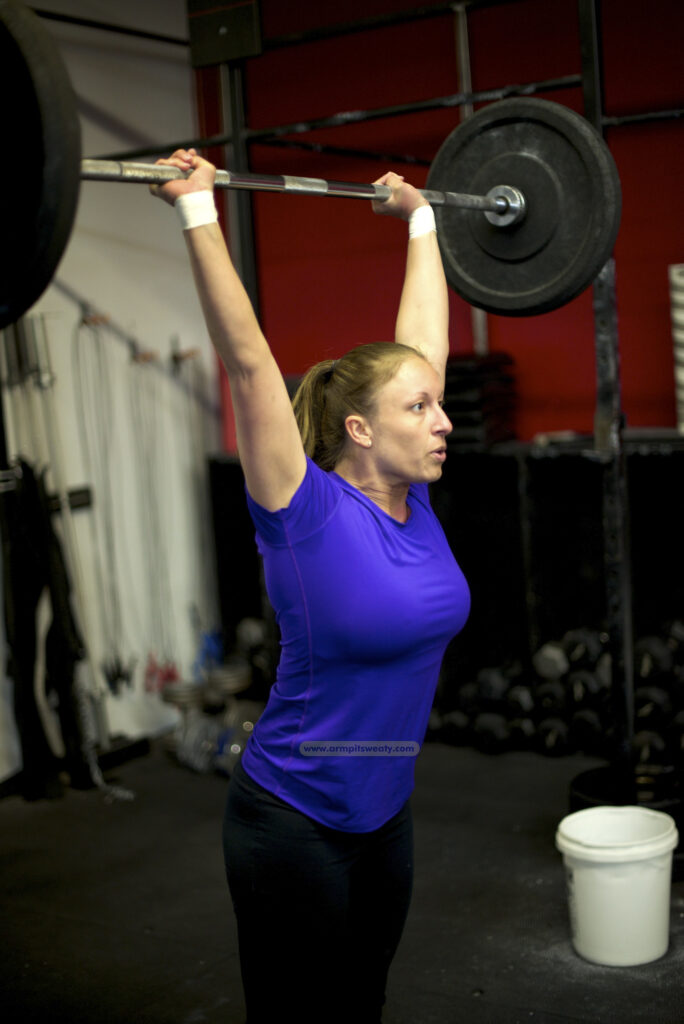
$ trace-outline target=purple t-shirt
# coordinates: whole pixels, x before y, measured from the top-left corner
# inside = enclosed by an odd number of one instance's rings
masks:
[[[287,508],[270,513],[246,495],[264,565],[266,587],[281,631],[281,659],[266,707],[243,753],[242,764],[247,773],[264,788],[327,827],[350,832],[367,832],[379,827],[400,810],[413,789],[415,752],[424,739],[445,647],[467,620],[470,604],[468,586],[429,502],[427,484],[411,485],[408,495],[409,519],[401,525],[338,474],[324,472],[309,459],[305,477]],[[320,743],[326,745],[324,755],[314,753]]]

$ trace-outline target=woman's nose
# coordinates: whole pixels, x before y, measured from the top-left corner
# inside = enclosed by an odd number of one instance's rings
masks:
[[[442,408],[440,406],[440,416],[437,428],[438,432],[446,434],[450,433],[454,429],[451,422]]]

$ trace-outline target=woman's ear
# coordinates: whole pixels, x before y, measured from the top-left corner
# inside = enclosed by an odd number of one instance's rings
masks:
[[[372,440],[370,428],[364,417],[354,414],[352,414],[345,419],[345,426],[347,433],[353,442],[363,448],[371,448]]]

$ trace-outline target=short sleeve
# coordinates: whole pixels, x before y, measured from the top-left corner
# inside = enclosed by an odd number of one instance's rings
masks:
[[[248,509],[259,538],[266,543],[275,547],[286,546],[309,537],[322,527],[334,512],[342,498],[341,488],[332,477],[307,457],[307,466],[304,478],[287,507],[271,512],[256,502],[246,490]]]

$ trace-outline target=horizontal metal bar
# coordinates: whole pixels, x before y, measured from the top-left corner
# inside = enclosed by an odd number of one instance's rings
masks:
[[[280,175],[276,176],[218,170],[216,174],[216,187],[229,189],[286,193],[313,196],[323,196],[374,200],[384,202],[393,194],[388,186],[368,184],[328,181],[321,179]],[[81,179],[148,184],[163,184],[170,181],[187,178],[187,174],[179,169],[163,165],[84,159],[81,163]],[[419,190],[432,206],[451,206],[505,214],[509,208],[506,200],[501,197],[478,196],[431,190]]]
[[[390,27],[427,18],[442,17],[453,13],[453,0],[429,8],[421,7],[410,9],[406,11],[371,16],[356,20],[319,26],[311,29],[263,39],[263,46],[265,51],[273,50],[326,40],[352,34]]]
[[[414,8],[406,11],[374,16],[354,21],[329,25],[284,35],[263,38],[262,43],[264,52],[325,40],[331,38],[399,25],[405,23],[445,16],[453,12],[453,0],[435,6]],[[33,12],[44,19],[109,32],[118,33],[158,42],[180,46],[189,47],[190,39],[155,33],[101,21],[68,15],[32,7]],[[468,7],[486,6],[516,2],[518,0],[469,0]]]
[[[189,40],[173,36],[164,35],[122,25],[111,23],[49,11],[33,7],[33,12],[43,19],[110,33],[116,33],[146,40],[179,46],[189,47]]]
[[[246,129],[244,135],[248,142],[254,143],[264,139],[286,135],[306,133],[321,129],[339,127],[399,116],[425,112],[429,110],[444,109],[483,102],[493,102],[510,97],[531,95],[538,92],[581,86],[581,75],[573,74],[543,81],[514,85],[468,93],[459,93],[373,109],[345,111],[313,120],[301,120],[293,123],[257,129]]]
[[[404,11],[375,15],[353,21],[319,26],[311,29],[263,39],[264,51],[317,42],[350,34],[385,28],[412,22],[454,14],[454,0],[431,6],[421,6]],[[482,7],[517,2],[517,0],[467,0],[468,7]]]
[[[429,167],[432,162],[428,159],[416,156],[410,153],[392,153],[333,145],[327,143],[311,142],[300,139],[275,138],[260,141],[260,145],[276,148],[289,149],[343,158],[349,158],[370,161],[389,167],[395,167],[399,165],[411,165]]]
[[[684,109],[680,108],[661,110],[617,116],[604,115],[602,119],[602,125],[605,127],[618,127],[626,125],[682,119],[684,116]]]
[[[563,77],[469,93],[460,93],[404,104],[349,113],[339,113],[315,120],[304,120],[291,124],[256,130],[246,129],[244,134],[248,142],[268,142],[288,134],[302,134],[324,128],[341,126],[437,109],[449,108],[484,102],[491,102],[515,96],[527,96],[542,92],[574,88],[581,85],[581,77],[578,73]],[[232,133],[222,133],[210,136],[160,143],[151,143],[148,147],[99,155],[100,159],[129,161],[156,155],[164,156],[180,148],[190,148],[203,149],[232,144],[235,140]]]

